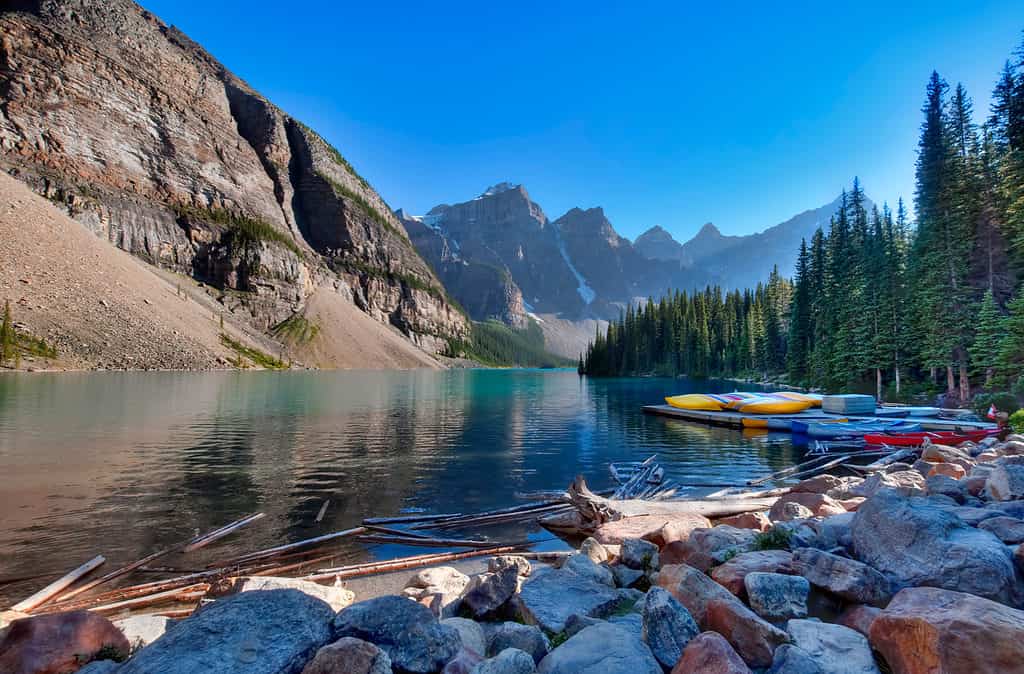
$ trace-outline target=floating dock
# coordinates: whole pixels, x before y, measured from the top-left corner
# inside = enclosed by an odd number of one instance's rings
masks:
[[[794,420],[812,422],[844,418],[853,421],[893,421],[892,408],[878,408],[878,415],[868,416],[832,414],[816,409],[794,414],[781,415],[757,415],[728,410],[716,411],[679,409],[665,404],[643,406],[643,413],[720,426],[743,427],[743,418],[760,420],[775,419]],[[995,429],[996,425],[983,422],[914,416],[904,420],[920,424],[925,431],[954,431],[960,429]]]

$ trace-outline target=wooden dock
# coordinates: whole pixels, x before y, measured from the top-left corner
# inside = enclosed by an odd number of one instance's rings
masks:
[[[643,406],[643,413],[720,426],[742,427],[743,418],[767,420],[771,418],[814,422],[842,418],[858,421],[894,421],[893,416],[885,416],[881,409],[879,416],[865,416],[830,414],[817,409],[794,414],[782,415],[756,415],[726,410],[719,411],[687,410],[673,407],[666,404]],[[960,429],[995,429],[995,425],[983,422],[953,420],[931,417],[909,417],[902,420],[920,424],[925,431],[950,431]]]

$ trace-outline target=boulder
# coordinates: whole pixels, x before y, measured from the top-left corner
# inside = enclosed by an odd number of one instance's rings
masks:
[[[517,649],[530,655],[535,663],[539,663],[550,649],[550,644],[548,639],[539,627],[512,622],[505,622],[489,628],[487,634],[486,656],[493,657],[507,649]]]
[[[165,616],[153,615],[137,615],[113,621],[114,626],[122,632],[130,644],[132,652],[148,645],[159,638],[174,624],[173,620]]]
[[[851,490],[854,496],[870,498],[884,488],[896,490],[900,495],[911,496],[925,495],[926,478],[919,472],[912,470],[889,473],[874,473],[866,478],[864,482]]]
[[[864,605],[853,605],[848,607],[840,614],[836,620],[837,623],[849,628],[853,629],[866,637],[869,636],[871,626],[875,620],[882,612],[880,608]]]
[[[576,634],[586,628],[594,625],[603,624],[609,621],[597,618],[593,618],[574,614],[565,622],[565,628],[561,634],[567,638]]]
[[[925,499],[903,497],[886,490],[869,499],[855,514],[852,533],[854,548],[858,558],[903,586],[933,586],[956,590],[1007,602],[1012,600],[1015,587],[1014,569],[1007,548],[991,533],[970,527],[956,516],[928,503]]]
[[[551,635],[564,631],[567,619],[574,614],[589,617],[603,617],[609,615],[622,601],[621,592],[605,584],[563,568],[534,573],[530,579],[524,582],[520,591],[513,601],[523,622],[539,626]]]
[[[644,604],[642,619],[642,638],[649,647],[654,656],[664,667],[669,668],[675,665],[687,645],[700,631],[696,623],[686,608],[667,591],[656,586],[649,591]]]
[[[794,503],[804,507],[816,517],[825,517],[846,512],[844,507],[830,497],[820,493],[800,492],[790,492],[780,497],[771,508],[768,516],[773,521],[788,521],[781,518],[787,503]]]
[[[720,525],[710,529],[698,529],[693,531],[687,541],[677,544],[671,544],[666,547],[671,557],[681,556],[684,563],[706,572],[737,554],[751,550],[754,544],[756,533],[749,529],[740,529],[724,525]],[[661,559],[662,566],[667,560]]]
[[[852,512],[849,512],[821,519],[811,520],[803,524],[814,531],[814,535],[808,538],[808,547],[814,547],[825,550],[832,550],[836,548],[845,548],[852,545],[851,529],[854,515]]]
[[[576,553],[569,556],[563,564],[562,570],[569,571],[583,577],[608,586],[614,587],[615,583],[613,574],[610,568],[604,564],[596,564],[588,556]]]
[[[645,572],[637,569],[632,569],[620,564],[617,564],[610,567],[613,574],[616,586],[622,588],[629,588],[641,584],[641,581],[647,578]]]
[[[938,475],[943,475],[951,478],[955,480],[959,480],[967,475],[967,471],[959,464],[947,463],[937,463],[932,465],[928,475],[925,477],[930,477]]]
[[[790,488],[790,493],[799,493],[803,492],[808,493],[827,494],[831,491],[841,492],[846,490],[848,478],[844,478],[825,473],[814,477],[803,480]]]
[[[750,512],[723,518],[716,520],[716,525],[724,525],[742,529],[751,529],[760,532],[764,532],[771,528],[773,524],[766,512]]]
[[[483,656],[475,651],[468,648],[463,647],[458,652],[444,667],[441,671],[441,674],[471,674],[475,667],[484,660]]]
[[[392,674],[391,662],[387,654],[375,645],[352,637],[344,637],[321,648],[303,670],[301,674]]]
[[[352,604],[355,596],[353,592],[343,587],[328,586],[313,582],[290,578],[263,576],[245,576],[232,579],[232,590],[237,593],[252,591],[291,589],[297,590],[325,602],[336,612]]]
[[[809,519],[814,517],[813,511],[797,502],[788,501],[780,504],[778,508],[774,508],[771,512],[771,516],[774,522],[786,522]]]
[[[515,568],[518,576],[523,577],[528,577],[532,571],[532,566],[528,559],[521,556],[513,555],[502,555],[491,558],[488,562],[488,571],[492,573],[499,573],[508,568]]]
[[[592,537],[588,537],[583,541],[578,550],[579,554],[585,555],[593,561],[598,564],[609,561],[610,557],[608,550],[600,543]]]
[[[750,674],[750,670],[724,637],[714,632],[703,632],[692,639],[684,650],[682,656],[672,669],[670,674]]]
[[[118,670],[120,666],[119,662],[111,660],[96,660],[85,665],[77,670],[77,674],[112,674]]]
[[[935,503],[936,507],[955,516],[965,523],[972,526],[977,526],[983,521],[999,516],[1001,512],[984,507],[980,507],[960,506],[955,504]]]
[[[349,636],[371,642],[387,653],[396,672],[412,674],[424,674],[439,671],[461,648],[461,638],[458,630],[451,626],[440,624],[429,609],[407,599],[396,596],[383,596],[354,604],[340,612],[334,621],[335,634],[339,637]]]
[[[1024,521],[1016,518],[1004,516],[996,516],[982,521],[978,524],[978,528],[988,531],[1007,544],[1019,544],[1024,542]]]
[[[750,608],[760,617],[770,621],[779,621],[807,617],[807,602],[810,591],[810,584],[804,577],[776,573],[752,572],[745,576],[746,592]]]
[[[1004,501],[1024,499],[1024,465],[1017,463],[1008,463],[1001,460],[996,463],[986,482],[986,491],[990,498],[997,501]]]
[[[940,673],[1001,674],[1021,671],[1024,666],[1024,613],[980,597],[938,588],[909,588],[900,591],[871,626],[870,643],[885,659],[895,674],[927,674]]]
[[[656,540],[663,536],[662,528],[670,525],[676,540],[686,540],[692,530],[712,527],[710,520],[700,514],[683,513],[670,515],[641,515],[604,523],[595,530],[593,537],[602,544],[621,544],[626,538],[643,538],[659,544],[671,542]]]
[[[966,490],[971,496],[980,496],[983,492],[987,483],[987,476],[971,476],[966,478],[964,482]]]
[[[840,625],[811,620],[798,619],[787,622],[787,631],[791,638],[794,646],[808,654],[818,665],[822,674],[880,674],[867,638],[854,630]]]
[[[460,613],[478,620],[498,616],[506,604],[515,594],[519,585],[519,579],[517,567],[507,567],[500,572],[480,574],[472,577],[461,597]],[[573,557],[585,561],[596,568],[600,569],[585,557],[577,555]],[[608,571],[609,580],[611,575]]]
[[[589,672],[596,674],[662,674],[662,669],[646,644],[638,637],[625,628],[609,623],[602,623],[584,628],[549,653],[541,662],[537,670],[539,674],[583,674]]]
[[[658,546],[648,541],[641,539],[625,539],[620,546],[619,562],[629,568],[640,570],[656,570],[659,566],[658,553]]]
[[[714,599],[707,603],[705,615],[706,629],[717,632],[725,637],[749,667],[768,667],[772,662],[772,657],[776,648],[790,639],[786,634],[758,616],[731,595],[728,600]]]
[[[837,500],[844,508],[848,512],[855,512],[866,499],[863,497],[852,497],[850,498]]]
[[[507,648],[492,658],[479,663],[471,670],[471,674],[532,674],[536,671],[534,661],[529,654],[514,648]]]
[[[784,644],[775,651],[772,664],[767,674],[824,674],[819,664],[809,653],[791,644]]]
[[[130,651],[129,641],[110,621],[99,615],[82,610],[71,612],[36,616],[15,620],[6,629],[0,642],[0,672],[7,674],[63,674],[77,670],[84,662],[116,656],[120,659],[126,658]]]
[[[712,570],[711,577],[734,595],[742,598],[746,596],[745,579],[746,575],[753,572],[792,573],[791,565],[792,555],[789,551],[779,550],[767,550],[741,553]]]
[[[321,647],[331,640],[334,612],[326,602],[294,589],[280,589],[240,593],[208,604],[136,654],[118,670],[118,674],[192,674],[215,671],[219,674],[279,674],[283,672],[299,672]],[[397,601],[430,614],[428,610],[400,597],[393,597]],[[354,607],[342,610],[341,616]]]
[[[457,617],[445,619],[440,621],[441,625],[453,628],[459,633],[461,644],[463,649],[467,649],[481,656],[486,655],[487,641],[483,627],[478,623],[469,619]]]
[[[926,490],[929,495],[939,495],[948,497],[952,499],[957,503],[963,503],[967,495],[966,483],[943,474],[934,474],[926,479]]]
[[[957,448],[945,445],[937,444],[929,444],[922,448],[921,455],[921,459],[933,464],[946,463],[960,464],[964,462],[969,464],[972,463],[970,454]]]
[[[861,562],[812,548],[800,548],[793,552],[792,565],[794,571],[804,577],[812,584],[828,591],[848,601],[862,604],[883,605],[891,598],[893,592],[890,581],[877,570]]]
[[[707,605],[714,600],[740,602],[729,591],[699,570],[684,564],[663,566],[659,574],[657,584],[672,594],[688,611],[702,629],[707,629],[706,622]]]
[[[453,594],[460,594],[469,583],[470,578],[453,567],[447,566],[440,566],[420,570],[408,580],[405,586],[424,589],[431,588],[437,588],[443,592]]]
[[[624,615],[614,615],[608,618],[607,622],[624,628],[628,630],[636,636],[642,638],[643,628],[643,620],[641,615],[632,612]]]

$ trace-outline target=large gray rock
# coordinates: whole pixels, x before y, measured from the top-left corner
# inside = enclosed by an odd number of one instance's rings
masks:
[[[598,564],[609,561],[610,555],[607,549],[600,543],[592,537],[589,537],[582,542],[579,548],[578,552],[588,557],[594,562]]]
[[[880,674],[867,639],[862,634],[841,625],[809,620],[790,620],[787,624],[787,631],[792,639],[794,646],[807,653],[818,665],[822,674]]]
[[[478,620],[498,616],[507,603],[515,594],[519,584],[518,569],[514,566],[509,566],[496,573],[489,573],[473,576],[461,599],[461,612]]]
[[[617,587],[626,588],[634,587],[640,584],[647,576],[644,571],[627,567],[621,564],[616,564],[610,567]]]
[[[221,674],[298,674],[319,648],[331,640],[331,622],[335,614],[328,604],[296,590],[269,590],[256,592],[247,592],[213,602],[177,625],[147,647],[141,650],[118,670],[118,674],[196,674],[200,672],[217,672]],[[411,604],[407,599],[395,598]]]
[[[459,651],[461,644],[460,632],[451,626],[440,624],[430,609],[406,598],[395,596],[384,596],[354,604],[340,612],[334,622],[336,637],[351,636],[374,644],[387,653],[396,672],[412,674],[426,674],[436,672]]]
[[[536,671],[534,659],[524,651],[513,648],[509,648],[502,651],[497,655],[478,664],[471,670],[471,674],[532,674]]]
[[[175,621],[165,616],[151,615],[137,615],[113,621],[114,626],[120,630],[128,640],[133,652],[157,640],[173,625]]]
[[[919,498],[906,498],[885,490],[862,504],[856,513],[852,531],[855,551],[859,559],[903,586],[932,586],[964,592],[1012,604],[1015,593],[1014,567],[1008,549],[993,535],[966,525],[961,519]]]
[[[921,496],[925,494],[926,479],[921,473],[915,470],[890,473],[875,473],[866,478],[864,482],[851,489],[852,495],[870,498],[883,489],[889,489],[897,491],[900,495],[911,496]]]
[[[446,619],[440,621],[440,624],[454,628],[458,631],[461,639],[462,647],[468,649],[481,656],[486,655],[487,639],[483,626],[475,621],[464,618],[454,617]]]
[[[631,569],[644,570],[656,570],[659,566],[657,545],[645,540],[636,538],[630,538],[623,541],[620,547],[619,559],[620,563]]]
[[[807,602],[810,590],[810,583],[803,577],[775,573],[753,572],[746,575],[744,579],[750,608],[759,616],[770,621],[775,621],[807,617]]]
[[[708,529],[697,529],[691,532],[689,539],[680,544],[682,561],[689,565],[706,573],[712,568],[726,561],[735,555],[752,550],[757,532],[750,529],[742,529],[726,525],[721,525]]]
[[[984,520],[978,524],[978,528],[988,531],[1007,544],[1018,544],[1024,542],[1024,521],[1016,518],[1003,516],[998,516]]]
[[[861,562],[811,548],[800,548],[793,552],[792,568],[811,583],[851,602],[872,605],[884,605],[892,597],[893,589],[889,580],[877,570]]]
[[[346,588],[322,585],[318,583],[298,579],[264,576],[234,577],[232,588],[235,592],[263,591],[268,590],[293,589],[326,602],[336,612],[352,604],[354,600],[354,593]]]
[[[673,667],[680,657],[687,644],[701,631],[687,609],[666,590],[655,586],[648,593],[644,604],[641,635],[658,661],[667,668]]]
[[[775,651],[772,664],[767,674],[825,674],[818,663],[808,652],[791,644],[783,644]]]
[[[1006,459],[1000,459],[986,480],[986,490],[989,496],[996,501],[1004,501],[1024,499],[1024,464],[1010,461]]]
[[[386,653],[373,644],[351,637],[344,637],[321,648],[303,670],[301,674],[336,674],[341,671],[347,674],[391,674],[392,668],[391,661]]]
[[[525,582],[513,601],[517,606],[520,618],[527,623],[539,626],[551,635],[564,631],[569,616],[576,615],[601,618],[610,614],[623,600],[619,591],[605,584],[563,568],[538,572]]]
[[[930,475],[926,480],[926,489],[929,495],[939,495],[948,497],[959,503],[963,503],[967,495],[967,491],[966,482],[961,481],[949,476],[941,474]]]
[[[502,555],[491,558],[488,562],[488,571],[494,573],[498,573],[509,567],[513,567],[517,570],[517,574],[521,577],[529,576],[532,571],[532,567],[529,560],[521,556],[515,555]]]
[[[646,644],[639,638],[622,627],[608,623],[603,623],[583,629],[547,655],[541,662],[538,668],[539,674],[662,674],[662,669]]]
[[[549,640],[539,627],[512,622],[504,622],[488,628],[486,638],[486,653],[487,657],[493,657],[507,649],[516,649],[527,653],[538,663],[550,650]]]
[[[112,674],[120,669],[120,663],[112,660],[96,660],[89,663],[77,670],[77,674]]]
[[[584,577],[609,586],[615,586],[614,576],[610,568],[602,564],[598,564],[585,555],[577,553],[569,556],[562,566],[563,570],[570,571]]]

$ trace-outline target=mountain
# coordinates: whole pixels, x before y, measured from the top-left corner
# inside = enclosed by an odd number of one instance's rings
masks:
[[[809,240],[818,227],[828,230],[830,220],[840,206],[841,196],[830,203],[815,209],[805,211],[784,222],[755,234],[739,236],[725,236],[714,224],[706,223],[697,234],[685,243],[679,244],[669,233],[659,226],[653,227],[639,236],[634,245],[649,260],[671,259],[690,269],[695,277],[704,276],[709,284],[716,278],[726,288],[754,288],[757,283],[766,281],[775,264],[783,276],[792,276],[801,239]],[[870,210],[873,204],[868,200],[865,206]]]
[[[203,282],[229,320],[271,336],[288,321],[315,315],[326,323],[304,333],[312,339],[345,343],[334,318],[354,310],[431,355],[443,351],[451,341],[469,337],[468,319],[449,301],[441,281],[418,254],[401,223],[369,183],[323,138],[260,95],[186,36],[129,0],[20,0],[0,10],[0,91],[0,167],[32,188],[98,236],[160,269]],[[305,313],[309,299],[317,296],[316,312]],[[333,353],[331,362],[347,362],[343,354]],[[295,346],[294,340],[281,340],[281,347]]]

